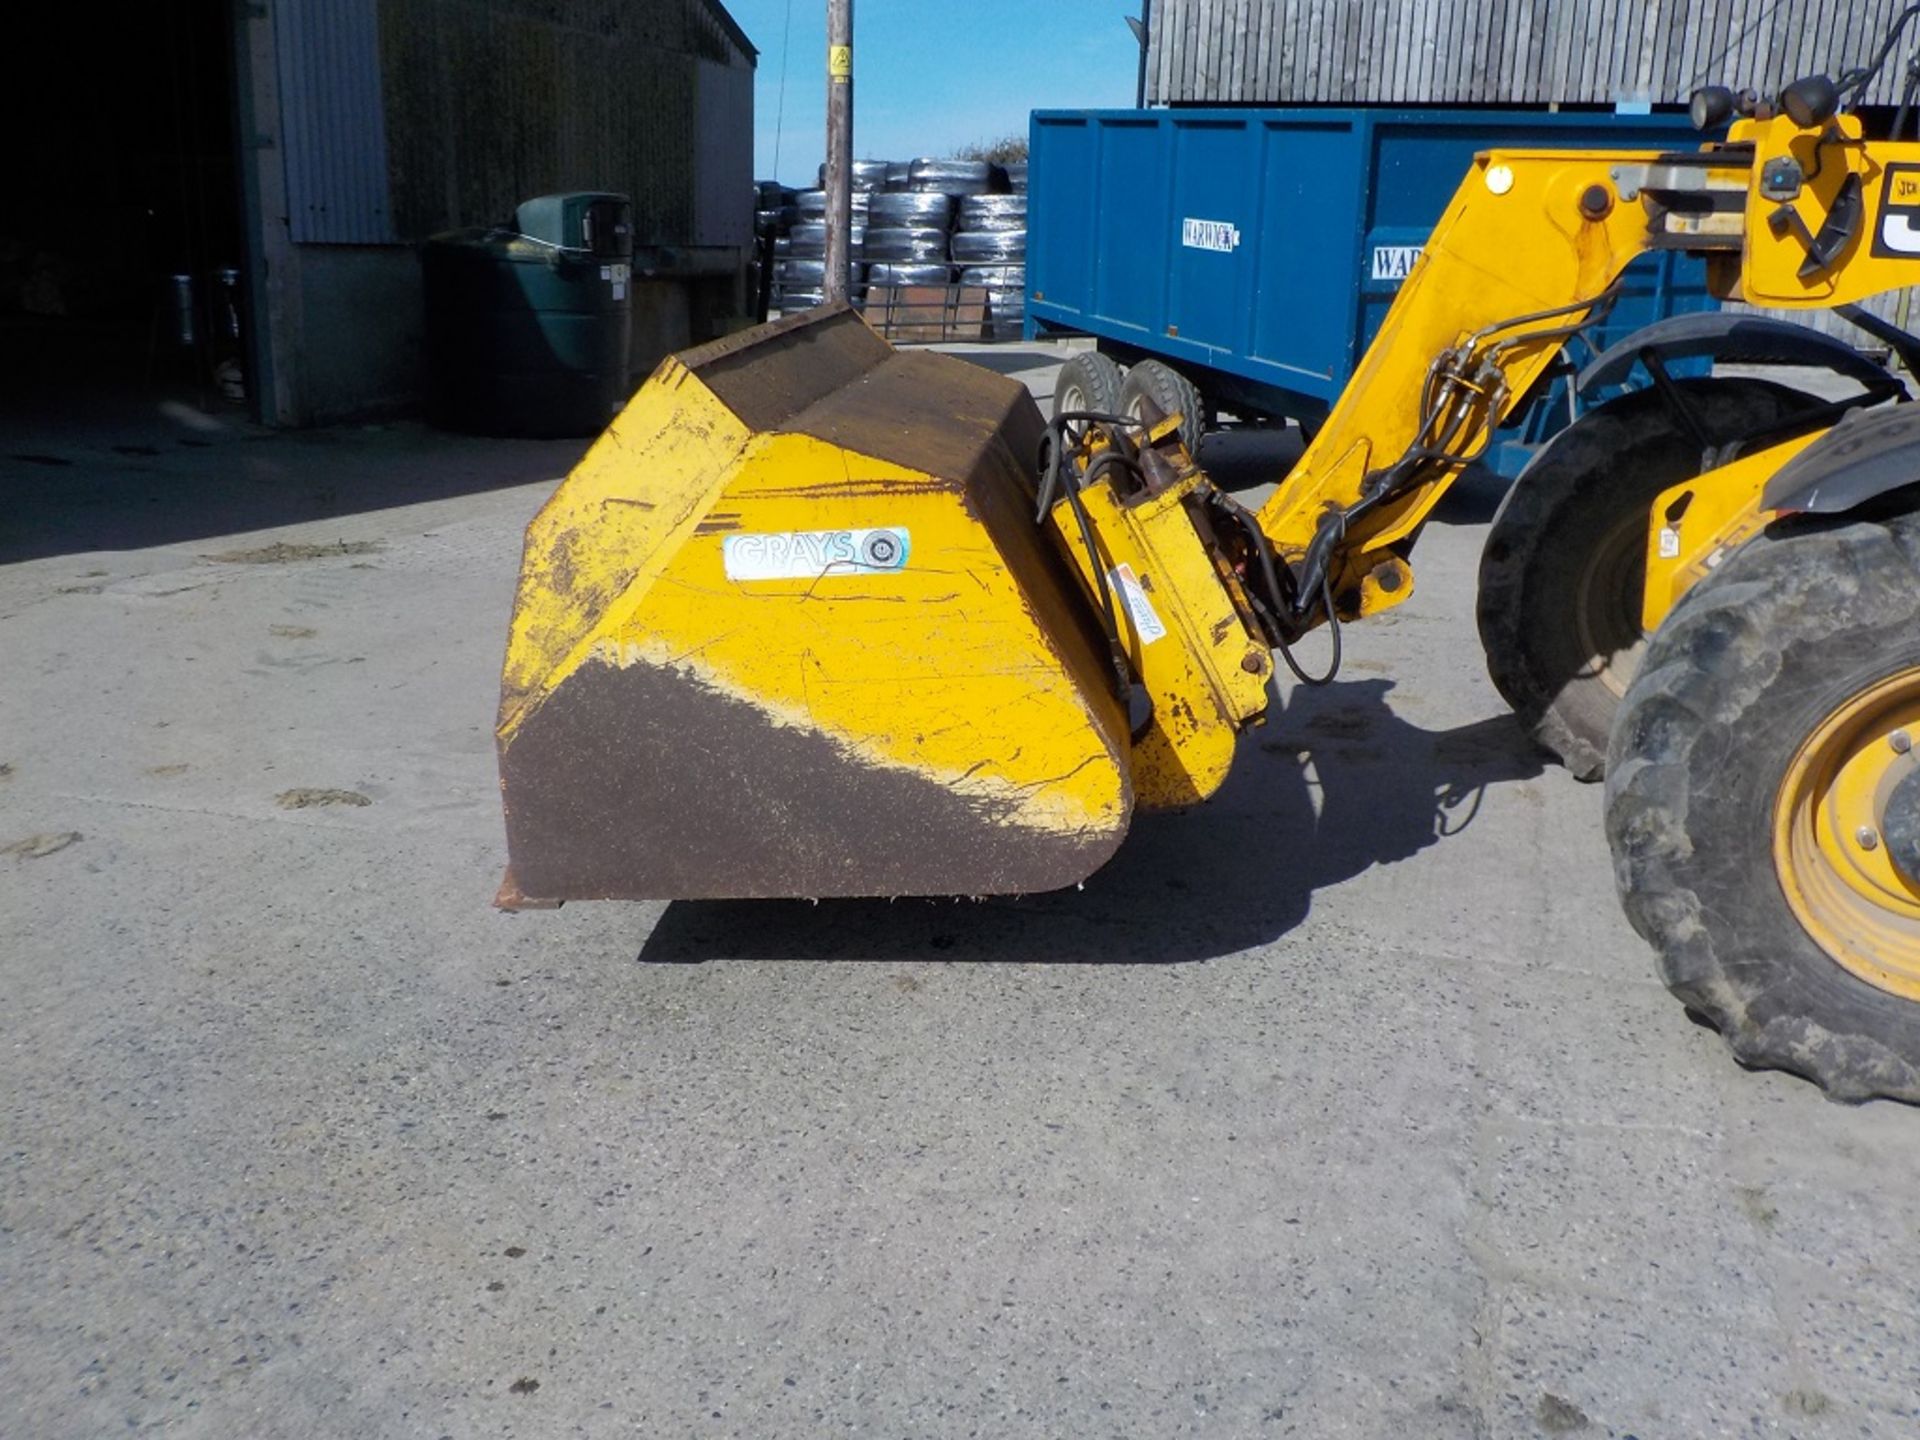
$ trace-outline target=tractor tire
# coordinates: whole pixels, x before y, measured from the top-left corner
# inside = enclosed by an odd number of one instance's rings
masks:
[[[910,162],[911,189],[925,193],[940,193],[952,196],[963,196],[990,193],[994,188],[993,168],[988,162],[953,159],[922,158]]]
[[[1741,547],[1684,598],[1650,642],[1615,726],[1606,791],[1606,825],[1618,888],[1630,922],[1657,950],[1662,978],[1689,1009],[1719,1029],[1742,1064],[1803,1074],[1843,1102],[1882,1096],[1920,1103],[1920,777],[1920,584],[1920,513],[1890,519],[1780,524]]]
[[[1602,778],[1613,717],[1639,663],[1644,643],[1641,616],[1648,510],[1660,492],[1699,473],[1701,447],[1656,391],[1642,389],[1597,406],[1552,439],[1515,482],[1493,517],[1480,566],[1476,612],[1490,678],[1536,741],[1582,782]],[[1722,442],[1766,428],[1817,402],[1800,392],[1760,380],[1727,377],[1677,382],[1716,440]]]
[[[1164,415],[1178,414],[1182,417],[1179,429],[1181,440],[1190,454],[1197,455],[1201,439],[1205,432],[1205,414],[1202,398],[1193,383],[1173,368],[1157,360],[1145,360],[1129,369],[1120,396],[1120,412],[1132,418],[1141,418],[1140,400],[1149,398]]]
[[[960,202],[956,231],[971,233],[989,233],[1011,231],[1025,232],[1027,225],[1027,203],[1025,195],[993,194],[967,197]]]
[[[983,232],[956,231],[951,238],[952,255],[957,262],[972,264],[1024,263],[1026,252],[1026,230],[1021,228]]]
[[[1093,350],[1074,354],[1062,365],[1055,382],[1052,411],[1054,418],[1066,412],[1089,412],[1120,415],[1124,375],[1118,364],[1109,357]]]
[[[941,194],[889,192],[872,196],[868,203],[868,223],[874,228],[948,231],[952,225],[955,201],[951,197]]]
[[[871,260],[898,263],[924,264],[947,261],[949,238],[945,230],[904,228],[870,228],[861,236],[865,256]]]
[[[947,286],[951,280],[951,268],[942,263],[916,262],[886,262],[871,264],[867,267],[866,281],[872,286]]]

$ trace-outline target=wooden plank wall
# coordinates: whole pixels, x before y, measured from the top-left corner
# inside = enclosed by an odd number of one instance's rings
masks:
[[[1611,103],[1622,99],[1680,103],[1701,83],[1770,88],[1807,73],[1864,63],[1906,0],[1155,0],[1150,37],[1149,96],[1151,103],[1548,104]],[[1902,67],[1896,60],[1867,97],[1873,103],[1894,103]]]
[[[1155,0],[1149,42],[1150,104],[1609,104],[1621,101],[1682,104],[1697,86],[1711,82],[1769,90],[1803,74],[1838,71],[1868,61],[1906,0]],[[1865,98],[1871,104],[1897,104],[1905,56],[1920,39],[1916,27]],[[1920,290],[1881,296],[1867,307],[1908,328],[1920,325]],[[1817,312],[1795,316],[1854,343],[1862,333],[1837,317]]]

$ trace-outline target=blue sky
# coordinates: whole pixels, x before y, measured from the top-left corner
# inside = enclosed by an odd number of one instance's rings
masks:
[[[963,143],[1025,133],[1032,109],[1133,105],[1138,51],[1124,17],[1140,10],[1136,0],[855,0],[855,157],[906,160],[922,155],[945,155]],[[729,10],[760,51],[755,100],[756,176],[811,186],[824,151],[826,0],[725,0]],[[778,176],[773,174],[777,124],[780,131]],[[784,57],[786,74],[784,111],[779,100]]]

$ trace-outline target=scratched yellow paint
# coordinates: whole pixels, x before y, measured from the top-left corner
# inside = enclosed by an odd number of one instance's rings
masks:
[[[1752,453],[1662,491],[1650,507],[1642,617],[1643,628],[1650,634],[1657,629],[1685,593],[1719,566],[1725,554],[1763,529],[1776,514],[1760,504],[1766,484],[1785,464],[1829,431],[1818,430]]]
[[[1433,357],[1494,321],[1589,300],[1601,294],[1650,243],[1648,212],[1639,198],[1618,198],[1614,178],[1661,162],[1657,151],[1497,151],[1477,156],[1326,424],[1259,514],[1278,551],[1298,558],[1330,507],[1350,507],[1361,497],[1368,471],[1396,459],[1416,435],[1423,381]],[[1736,159],[1721,173],[1749,183],[1738,263],[1709,271],[1723,297],[1804,310],[1858,301],[1915,283],[1920,254],[1899,252],[1920,226],[1920,143],[1858,145],[1859,119],[1843,114],[1832,121],[1833,139],[1797,129],[1788,118],[1737,121],[1728,134],[1729,145],[1751,144],[1758,161],[1791,154],[1808,180],[1790,204],[1809,233],[1818,232],[1849,176],[1859,181],[1863,208],[1858,228],[1831,268],[1803,279],[1806,245],[1792,227],[1770,223],[1782,204],[1762,194],[1759,164]],[[1424,521],[1453,478],[1425,482],[1350,529],[1333,589],[1360,595],[1363,615],[1402,602],[1413,592],[1410,583],[1388,590],[1364,582]],[[1507,411],[1518,405],[1562,346],[1555,339],[1516,348],[1505,367]],[[1609,193],[1608,209],[1595,219],[1581,213],[1581,197],[1594,186]],[[1648,593],[1649,610],[1663,612],[1672,597]]]
[[[1117,835],[1127,824],[1133,800],[1119,703],[1066,657],[1030,601],[1035,578],[1018,574],[965,503],[962,487],[798,433],[748,433],[694,376],[679,368],[656,376],[531,526],[510,642],[500,737],[505,745],[538,703],[564,703],[567,678],[589,665],[655,665],[758,709],[771,726],[798,726],[820,734],[863,765],[916,772],[975,802],[997,823],[1065,835]],[[725,573],[728,534],[904,528],[911,535],[908,564],[898,572],[823,574],[805,579],[739,581]]]
[[[1123,565],[1139,586],[1150,617],[1165,633],[1153,638],[1120,606],[1131,666],[1154,701],[1154,725],[1133,749],[1132,763],[1137,805],[1148,810],[1177,809],[1211,797],[1226,780],[1240,730],[1265,712],[1271,664],[1266,644],[1249,634],[1214,563],[1185,509],[1198,474],[1158,495],[1123,504],[1104,480],[1081,492],[1100,546],[1098,568],[1110,572]],[[1056,505],[1056,520],[1092,596],[1095,570],[1065,499]]]
[[[1299,556],[1330,505],[1345,508],[1360,499],[1368,469],[1394,461],[1415,438],[1424,379],[1435,356],[1490,322],[1597,297],[1646,246],[1646,215],[1638,204],[1617,203],[1598,221],[1580,217],[1580,196],[1590,185],[1607,183],[1610,167],[1652,162],[1653,152],[1502,150],[1477,156],[1341,398],[1302,458],[1259,512],[1261,524],[1283,555]],[[1448,486],[1429,482],[1384,507],[1350,533],[1346,567],[1335,576],[1335,592],[1357,588],[1393,545],[1415,531]],[[1562,350],[1558,341],[1518,347],[1506,367],[1509,410]],[[1393,591],[1365,590],[1366,610],[1383,609],[1408,597],[1410,584]]]
[[[1013,572],[953,487],[802,435],[771,435],[754,444],[718,506],[741,531],[776,532],[898,527],[911,534],[910,561],[898,572],[747,582],[728,580],[723,563],[724,532],[693,535],[658,577],[641,606],[604,627],[608,639],[629,653],[688,657],[711,682],[756,704],[782,722],[810,724],[874,761],[922,772],[964,795],[989,802],[1013,823],[1053,830],[1105,829],[1125,823],[1130,801],[1119,747],[1087,721],[1087,698],[1028,608]]]
[[[589,451],[529,525],[504,666],[500,737],[510,740],[531,704],[581,659],[597,640],[595,626],[603,613],[623,596],[642,592],[674,555],[727,482],[753,435],[676,360],[668,359]]]

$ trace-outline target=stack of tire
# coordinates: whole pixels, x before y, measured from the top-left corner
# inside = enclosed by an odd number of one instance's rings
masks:
[[[907,189],[872,195],[869,204],[869,227],[866,249],[869,285],[893,286],[948,286],[951,282],[950,240],[956,201],[947,192]]]
[[[979,161],[924,158],[910,162],[856,161],[853,165],[853,298],[863,305],[868,286],[977,286],[988,291],[988,334],[997,339],[1018,337],[1024,317],[1026,165],[1002,167]],[[826,203],[824,165],[820,171],[821,188],[796,193],[764,182],[758,192],[760,232],[774,234],[774,271],[770,307],[785,312],[821,304],[824,281]]]
[[[770,307],[786,313],[819,305],[823,301],[826,243],[826,191],[817,189],[797,193],[795,207],[795,220],[788,232],[775,241],[774,280]],[[869,192],[858,190],[853,194],[851,243],[853,268],[851,286],[856,304],[864,295],[863,259]]]
[[[960,269],[959,282],[964,286],[984,288],[988,294],[988,336],[996,340],[1019,338],[1023,331],[1025,290],[1026,198],[1025,193],[971,195],[960,203],[958,225],[952,240],[952,255]]]
[[[894,166],[893,162],[873,160],[857,160],[852,163],[852,189],[856,194],[877,192],[886,188]],[[818,171],[818,188],[823,194],[826,186],[826,165],[822,163]]]

